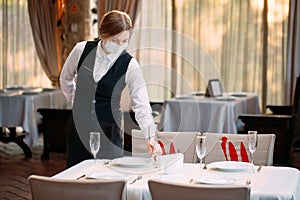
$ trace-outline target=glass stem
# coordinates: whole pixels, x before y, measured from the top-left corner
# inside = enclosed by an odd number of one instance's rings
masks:
[[[200,170],[202,170],[202,159],[200,159]]]

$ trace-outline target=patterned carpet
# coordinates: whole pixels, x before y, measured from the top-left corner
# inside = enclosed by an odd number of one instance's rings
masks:
[[[32,148],[32,158],[26,159],[23,152],[20,147],[13,143],[4,144],[0,141],[0,199],[11,199],[15,200],[22,199],[31,199],[30,193],[30,189],[28,185],[27,178],[30,174],[35,174],[47,176],[51,176],[65,169],[65,155],[57,153],[50,153],[50,159],[46,161],[42,161],[40,158],[43,150],[42,139],[40,139],[37,145]]]

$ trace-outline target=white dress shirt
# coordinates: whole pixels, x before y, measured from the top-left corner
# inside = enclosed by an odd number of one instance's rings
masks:
[[[155,135],[155,127],[153,119],[151,112],[152,112],[149,101],[146,84],[143,77],[140,67],[136,59],[132,58],[128,66],[127,71],[125,75],[125,82],[128,86],[131,100],[131,105],[132,109],[135,113],[136,119],[141,129],[144,134],[145,138]],[[63,68],[60,75],[60,82],[61,88],[64,94],[68,100],[73,101],[75,93],[76,87],[77,66],[82,53],[86,44],[86,41],[84,41],[76,44],[70,53],[64,64]],[[101,47],[101,40],[97,47],[95,63],[94,67],[93,76],[96,83],[108,72],[108,70],[112,67],[114,63],[120,55],[120,53],[116,54],[106,54]],[[149,126],[150,130],[147,130]],[[149,136],[148,131],[150,134]]]

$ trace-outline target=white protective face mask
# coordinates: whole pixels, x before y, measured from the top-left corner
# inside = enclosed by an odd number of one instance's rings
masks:
[[[118,45],[118,44],[111,41],[107,40],[105,46],[106,50],[110,53],[114,54],[119,53],[126,49],[128,45],[128,42],[125,42],[121,44],[123,45]]]

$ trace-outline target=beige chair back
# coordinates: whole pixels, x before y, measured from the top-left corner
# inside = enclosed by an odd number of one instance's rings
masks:
[[[168,199],[177,200],[193,200],[197,199],[202,200],[250,200],[250,188],[245,185],[212,185],[190,184],[183,184],[158,180],[150,179],[148,182],[149,187],[152,198],[152,200],[164,200]]]
[[[210,133],[204,133],[207,137],[207,153],[204,159],[204,163],[208,164],[212,162],[230,160],[237,161],[250,162],[250,155],[247,144],[247,134],[232,134]],[[254,154],[254,164],[259,165],[273,165],[273,157],[275,138],[275,134],[258,134],[258,145],[256,150]]]
[[[158,141],[162,148],[163,152],[163,154],[182,153],[184,154],[184,162],[187,163],[192,163],[196,162],[195,145],[195,141],[196,135],[200,133],[198,132],[158,132]],[[146,144],[146,140],[142,134],[140,130],[132,130],[132,156],[143,157],[149,157],[149,151],[147,148]]]
[[[124,179],[102,180],[80,180],[60,179],[54,178],[35,175],[31,175],[28,179],[31,191],[32,199],[35,200],[56,200],[60,199],[85,200],[115,200],[126,199],[126,182]]]

